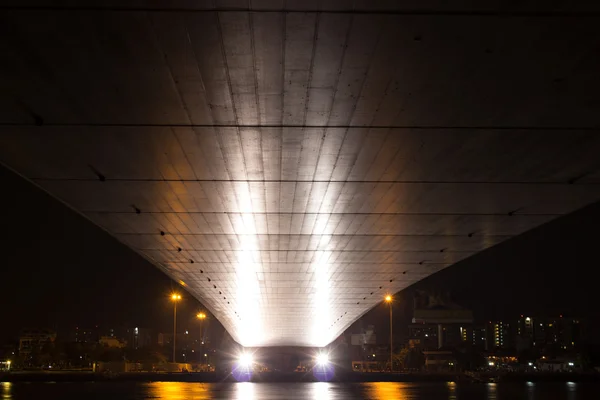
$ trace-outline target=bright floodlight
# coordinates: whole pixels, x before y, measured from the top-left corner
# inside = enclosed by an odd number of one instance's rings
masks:
[[[252,355],[247,353],[242,353],[244,354],[241,354],[238,360],[239,364],[243,366],[250,367],[253,362]]]
[[[325,365],[329,363],[329,360],[328,355],[324,353],[319,353],[316,358],[317,364],[321,365]]]

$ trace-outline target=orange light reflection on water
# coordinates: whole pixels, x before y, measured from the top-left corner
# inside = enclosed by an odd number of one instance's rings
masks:
[[[203,384],[187,382],[154,382],[147,385],[149,397],[168,400],[183,400],[192,398],[196,400],[209,400],[213,398],[212,392],[207,387],[207,385]]]
[[[367,398],[371,399],[382,400],[401,400],[409,398],[407,389],[409,384],[405,383],[393,382],[375,382],[373,383],[365,383],[366,393],[368,394]]]
[[[11,394],[11,390],[12,384],[11,382],[2,382],[1,385],[2,389],[0,392],[1,396],[0,397],[3,400],[8,400],[13,398]]]

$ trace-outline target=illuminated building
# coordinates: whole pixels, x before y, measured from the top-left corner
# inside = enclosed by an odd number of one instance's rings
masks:
[[[19,345],[18,347],[19,355],[23,355],[27,356],[35,349],[41,349],[46,343],[55,341],[57,336],[56,332],[48,329],[40,329],[36,330],[24,330],[20,332],[19,339]]]

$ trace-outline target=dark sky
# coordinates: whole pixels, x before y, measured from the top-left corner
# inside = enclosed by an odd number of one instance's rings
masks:
[[[148,327],[158,331],[170,331],[172,322],[172,306],[168,299],[169,292],[177,286],[161,272],[134,252],[85,219],[23,179],[0,167],[2,225],[4,233],[1,243],[0,310],[0,342],[13,338],[21,327],[49,327],[64,331],[67,326],[114,326],[123,325]],[[600,223],[600,203],[594,205],[476,255],[417,284],[418,288],[433,288],[452,292],[453,299],[463,306],[472,308],[477,319],[510,318],[522,313],[534,315],[555,315],[560,313],[598,320],[596,270],[598,266],[598,227]],[[179,309],[179,329],[198,329],[193,315],[202,306],[187,294]],[[395,320],[399,327],[409,321],[412,295],[409,289],[397,297]],[[375,323],[379,329],[387,329],[387,311],[384,306],[378,306],[364,317],[365,323]]]

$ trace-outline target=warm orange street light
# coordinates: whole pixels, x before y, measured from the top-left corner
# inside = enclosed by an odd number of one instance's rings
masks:
[[[204,321],[207,317],[205,313],[201,312],[198,312],[196,316],[197,318],[200,322],[200,339],[201,350],[205,349],[204,348],[204,334],[203,329]],[[205,356],[205,360],[204,360],[206,363],[206,353]]]
[[[181,300],[181,295],[177,293],[173,293],[171,296],[171,300],[173,301],[174,305],[174,312],[173,339],[173,363],[175,363],[176,351],[176,308],[177,302]]]
[[[393,298],[390,294],[385,296],[385,301],[389,304],[390,310],[390,372],[393,372],[393,336],[392,315],[392,310]]]

